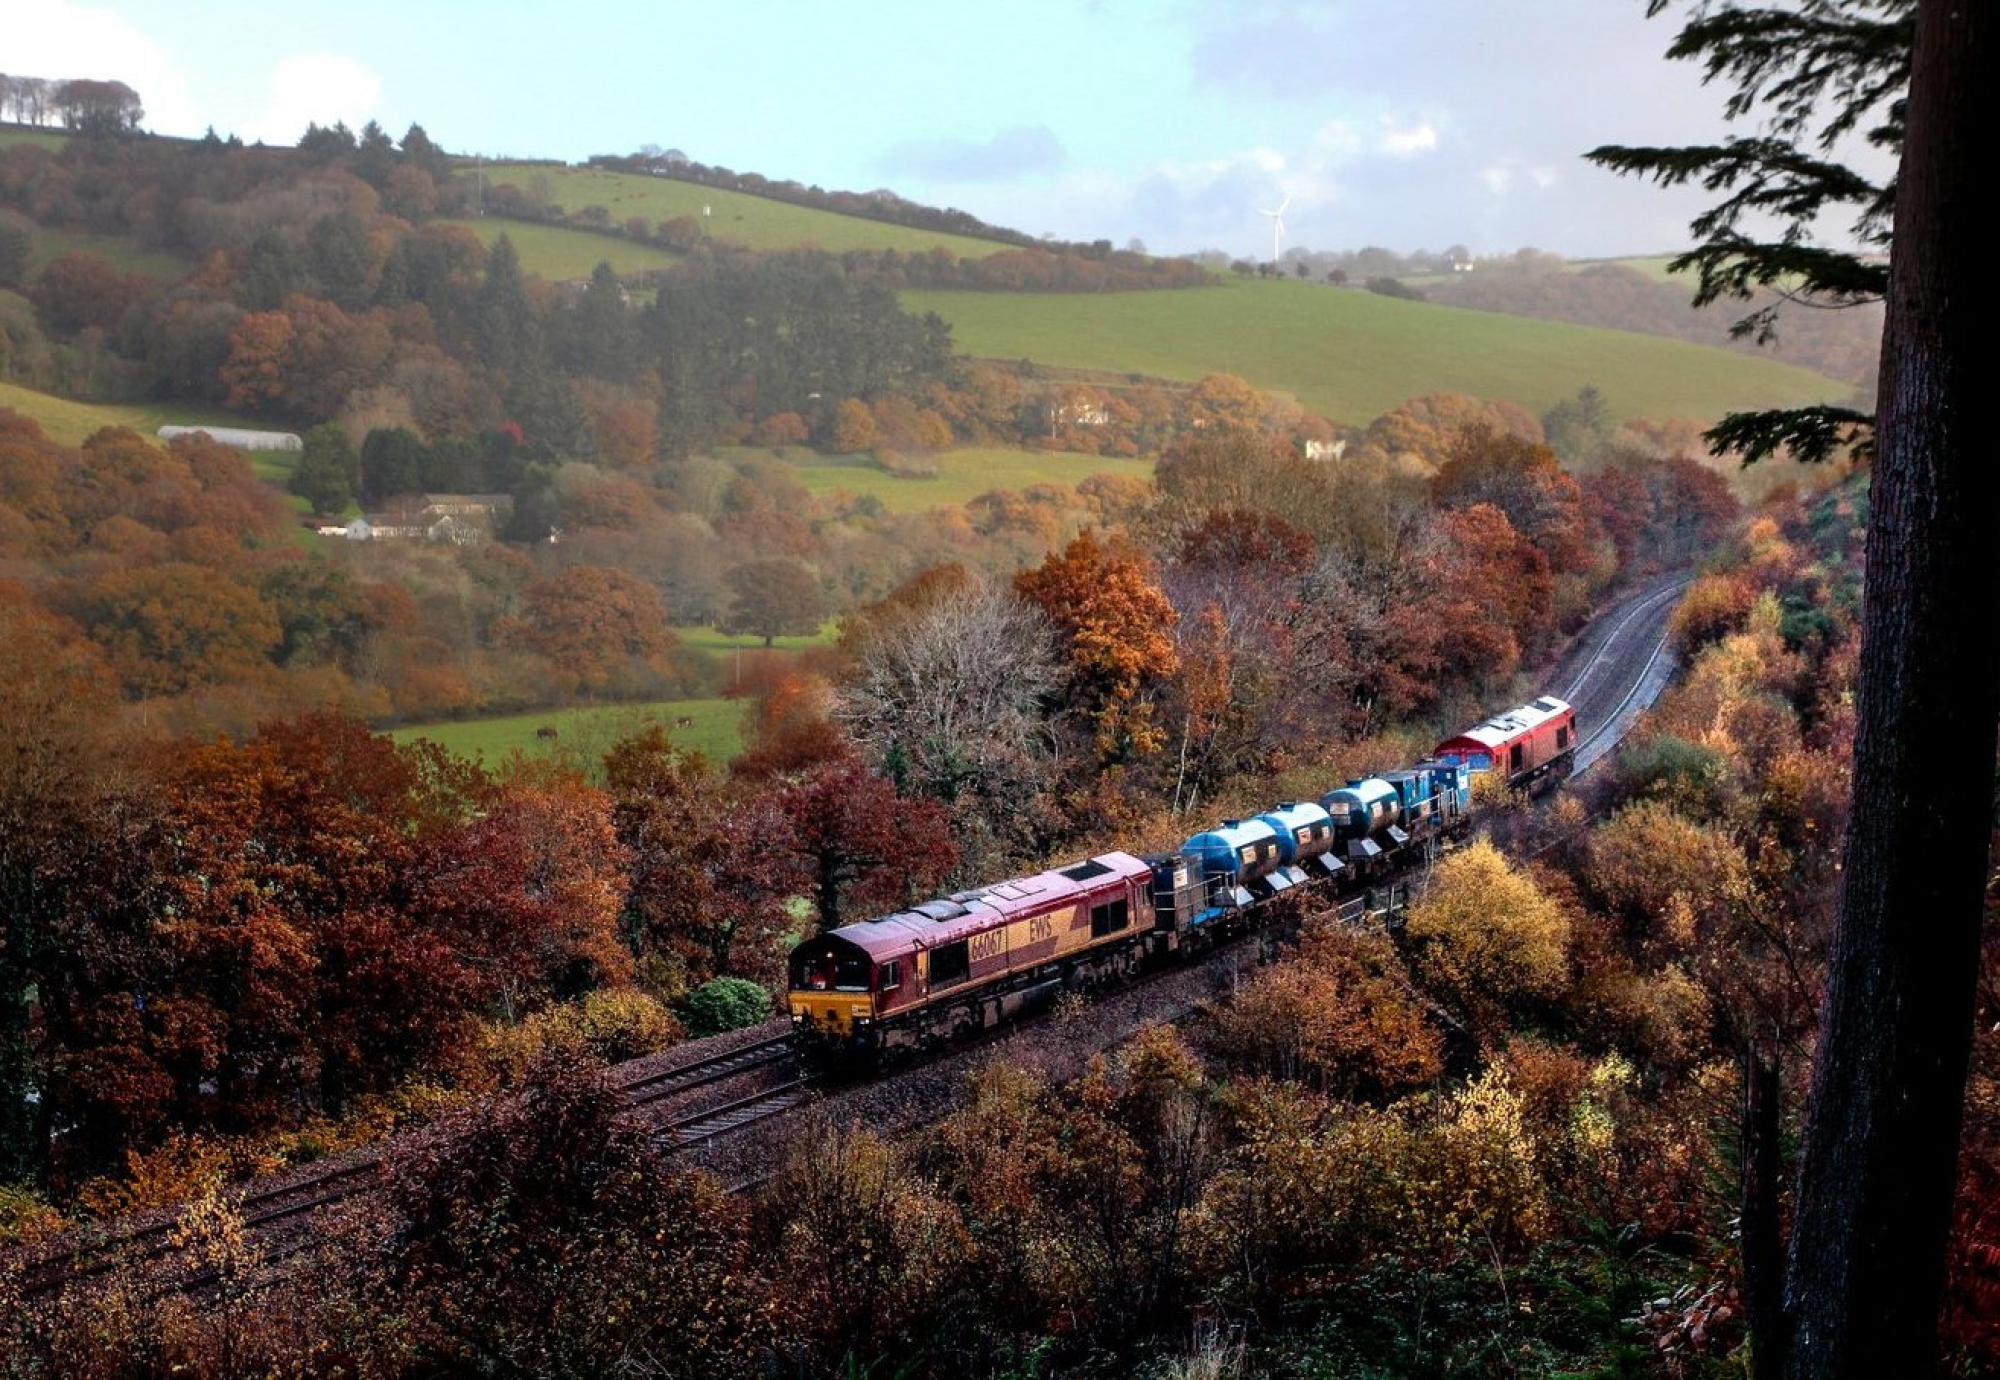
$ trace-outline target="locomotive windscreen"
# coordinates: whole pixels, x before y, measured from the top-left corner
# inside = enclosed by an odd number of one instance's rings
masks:
[[[870,963],[865,954],[829,948],[815,952],[802,952],[793,958],[792,990],[864,992],[869,991]]]

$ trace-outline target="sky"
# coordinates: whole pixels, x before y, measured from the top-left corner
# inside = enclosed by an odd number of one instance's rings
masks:
[[[1720,98],[1687,64],[1664,61],[1674,16],[1647,21],[1644,0],[954,0],[567,0],[560,4],[499,0],[109,0],[0,0],[0,70],[36,76],[122,78],[141,92],[153,131],[197,135],[207,126],[272,143],[293,143],[309,122],[378,120],[397,137],[414,120],[451,151],[571,160],[658,143],[708,163],[845,190],[889,187],[918,202],[960,207],[996,224],[1073,239],[1141,240],[1156,253],[1215,249],[1267,257],[1272,223],[1258,213],[1288,198],[1285,245],[1320,249],[1469,247],[1482,255],[1531,246],[1584,257],[1680,248],[1702,195],[1615,178],[1580,158],[1597,143],[1695,142],[1721,134]]]

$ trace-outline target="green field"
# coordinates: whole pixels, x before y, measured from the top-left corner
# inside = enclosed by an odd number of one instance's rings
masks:
[[[217,410],[166,403],[122,404],[77,402],[0,381],[0,407],[12,408],[38,422],[48,436],[65,444],[77,444],[105,426],[125,426],[151,438],[159,426],[170,424],[206,424],[222,426],[257,426],[252,422]]]
[[[1602,259],[1570,260],[1566,267],[1571,272],[1607,265],[1614,265],[1631,269],[1654,281],[1688,286],[1692,292],[1693,279],[1691,274],[1675,275],[1668,272],[1668,266],[1679,256],[1671,254]]]
[[[742,651],[766,651],[761,637],[745,634],[730,634],[709,626],[676,626],[674,631],[683,647],[719,655]],[[770,651],[800,651],[831,644],[838,631],[838,620],[828,620],[815,634],[777,637]]]
[[[599,262],[606,262],[620,275],[672,267],[679,262],[678,256],[663,248],[587,231],[491,217],[478,219],[447,220],[436,223],[460,226],[473,232],[489,247],[504,234],[512,241],[525,270],[554,282],[588,278]]]
[[[938,470],[936,477],[899,477],[865,456],[827,456],[800,449],[777,452],[746,447],[721,449],[718,453],[727,458],[773,456],[791,465],[803,485],[817,497],[839,494],[878,498],[886,511],[898,513],[922,511],[941,506],[959,506],[983,494],[997,490],[1018,491],[1041,483],[1071,488],[1092,475],[1115,474],[1144,479],[1152,476],[1152,461],[1000,447],[967,447],[938,453],[923,460]]]
[[[67,141],[67,135],[59,131],[34,129],[9,126],[0,128],[0,147],[22,144],[34,145],[54,150],[60,149]]]
[[[1539,413],[1587,383],[1598,386],[1617,417],[1714,419],[1725,411],[1845,399],[1852,388],[1814,373],[1731,352],[1638,334],[1442,306],[1293,282],[1231,281],[1213,288],[1095,294],[905,292],[906,309],[937,312],[953,325],[957,349],[975,356],[1191,380],[1216,371],[1237,374],[1263,389],[1283,391],[1331,419],[1360,425],[1418,395],[1444,392],[1515,401]]]
[[[961,257],[982,257],[1009,246],[996,242],[888,224],[677,180],[597,170],[526,164],[491,164],[483,171],[489,186],[510,182],[526,190],[538,190],[545,178],[547,195],[567,212],[595,205],[608,209],[615,223],[636,215],[660,222],[684,216],[705,222],[707,233],[721,241],[761,251],[811,246],[834,253],[863,249],[921,252],[941,245]],[[712,209],[709,218],[701,216],[704,204]]]
[[[495,767],[515,750],[533,758],[563,750],[593,769],[607,750],[621,739],[654,724],[666,729],[676,745],[696,749],[720,765],[742,752],[744,700],[695,699],[594,706],[400,727],[388,733],[398,743],[427,738],[454,753]],[[544,726],[556,730],[553,738],[538,736]],[[692,721],[685,727],[674,726],[682,717]]]
[[[143,248],[129,238],[63,229],[53,229],[37,226],[33,233],[30,255],[30,272],[37,273],[53,259],[70,252],[88,252],[106,259],[128,273],[137,273],[166,282],[178,281],[194,267],[188,260],[167,251]]]

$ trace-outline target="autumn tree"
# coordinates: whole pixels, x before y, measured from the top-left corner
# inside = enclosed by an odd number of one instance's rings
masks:
[[[206,1075],[218,1089],[210,1108],[191,1085],[177,1092],[182,1116],[206,1115],[236,1126],[283,1122],[289,1097],[336,1113],[356,1094],[382,1090],[443,1054],[460,1038],[479,983],[473,966],[482,955],[462,949],[424,915],[421,875],[432,847],[448,853],[479,791],[477,777],[429,745],[401,748],[354,719],[323,713],[266,724],[246,743],[220,742],[180,753],[166,770],[173,871],[165,882],[180,980],[161,1000],[155,1058],[181,1080]],[[200,1030],[210,1042],[198,1050],[177,1046],[175,1038]]]
[[[595,567],[577,567],[529,586],[523,593],[520,613],[506,622],[499,633],[504,643],[545,657],[580,690],[589,693],[607,688],[629,663],[655,663],[676,645],[664,601],[655,586],[624,571]]]
[[[450,941],[475,980],[478,994],[498,1012],[512,1016],[550,1000],[574,997],[596,987],[620,983],[631,977],[631,955],[620,939],[619,923],[626,899],[630,856],[617,831],[612,800],[567,768],[545,763],[516,764],[488,789],[473,820],[439,837],[425,863],[413,908]]]
[[[105,732],[115,710],[115,694],[97,649],[75,627],[36,608],[16,588],[0,585],[0,637],[10,649],[10,669],[0,677],[0,1182],[35,1182],[47,1171],[55,1116],[64,1104],[65,1037],[74,997],[93,1001],[106,958],[145,927],[128,900],[146,869],[153,808],[143,775],[134,771],[129,748]]]
[[[762,637],[768,649],[780,635],[804,636],[817,632],[826,613],[820,580],[802,563],[793,559],[781,558],[748,562],[731,568],[725,578],[732,592],[732,604],[722,630]]]
[[[1582,519],[1581,493],[1576,481],[1563,471],[1553,449],[1482,425],[1459,431],[1431,485],[1434,499],[1441,506],[1463,508],[1485,503],[1505,514],[1511,525],[1538,548],[1556,573],[1581,570],[1588,559],[1587,538]]]
[[[1359,933],[1323,919],[1309,928],[1296,955],[1259,973],[1213,1014],[1213,1038],[1232,1061],[1280,1079],[1308,1081],[1349,1100],[1360,1095],[1391,1096],[1435,1078],[1442,1071],[1442,1042],[1415,996],[1408,974],[1387,938]]]
[[[879,442],[874,415],[865,402],[856,398],[849,398],[842,401],[836,409],[832,434],[833,449],[840,453],[851,454],[871,450]]]
[[[778,941],[790,931],[784,904],[804,882],[797,856],[774,843],[784,838],[789,824],[766,795],[729,796],[699,754],[676,748],[657,725],[615,745],[604,759],[605,787],[614,800],[614,827],[629,856],[629,888],[622,923],[629,942],[643,962],[666,966],[654,983],[691,987],[715,975],[769,976],[778,960]]]
[[[270,657],[283,638],[274,610],[254,591],[206,567],[186,562],[114,571],[92,582],[80,595],[79,617],[105,651],[129,692],[136,697],[174,693],[201,685],[250,680],[270,667]]]
[[[84,251],[72,251],[55,258],[38,273],[28,295],[47,329],[65,336],[89,327],[107,331],[117,328],[127,311],[151,289],[151,281],[143,275],[124,273],[104,257]]]
[[[1436,866],[1430,887],[1408,913],[1404,931],[1419,976],[1483,1028],[1492,1029],[1509,1003],[1555,995],[1567,978],[1571,921],[1564,909],[1487,842],[1479,840]]]
[[[371,1279],[368,1312],[409,1321],[395,1348],[403,1363],[443,1372],[476,1369],[519,1373],[604,1374],[643,1358],[646,1371],[674,1380],[761,1375],[774,1327],[740,1204],[707,1176],[673,1173],[654,1139],[625,1115],[626,1102],[599,1065],[558,1055],[536,1066],[521,1093],[491,1100],[446,1125],[436,1139],[395,1152],[387,1167],[385,1194],[391,1224],[384,1268]]]
[[[1142,557],[1128,549],[1103,543],[1087,532],[1038,567],[1017,576],[1016,589],[1024,599],[1042,610],[1066,641],[1076,702],[1091,726],[1100,756],[1111,761],[1158,751],[1165,733],[1153,720],[1153,698],[1181,669],[1172,635],[1179,617]]]
[[[832,929],[848,922],[855,910],[891,909],[913,901],[920,892],[939,886],[958,864],[958,850],[950,835],[950,815],[934,801],[899,797],[891,784],[852,757],[831,762],[786,789],[777,804],[787,821],[791,849],[802,856],[822,929]]]

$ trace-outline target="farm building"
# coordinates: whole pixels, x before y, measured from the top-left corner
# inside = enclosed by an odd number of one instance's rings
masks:
[[[294,433],[222,427],[175,425],[165,425],[158,428],[156,435],[161,441],[171,441],[182,436],[203,435],[220,444],[241,449],[259,451],[299,452],[304,448],[300,436]]]
[[[443,494],[435,495],[410,495],[393,501],[387,510],[363,515],[342,527],[320,528],[320,533],[357,541],[400,540],[424,540],[470,546],[489,539],[511,509],[511,497],[504,494]]]

